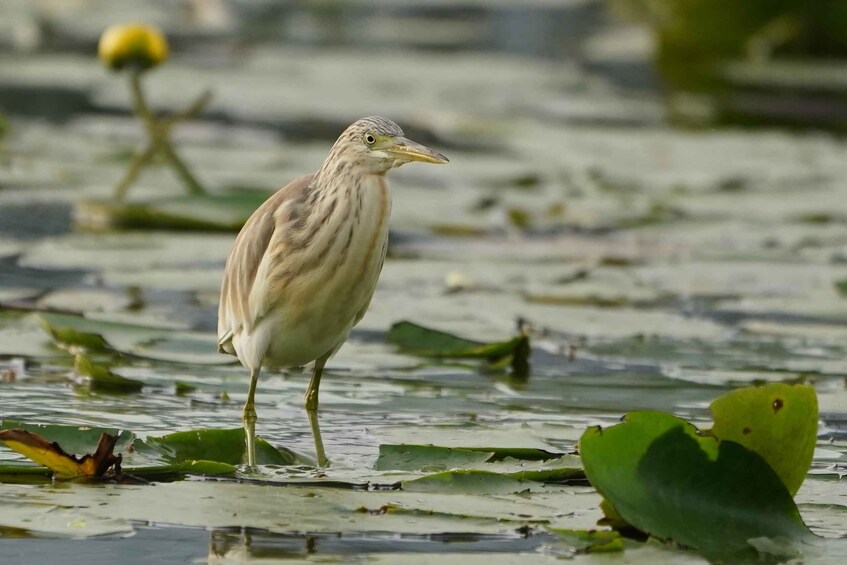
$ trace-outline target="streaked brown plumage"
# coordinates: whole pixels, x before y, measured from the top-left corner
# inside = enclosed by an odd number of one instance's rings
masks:
[[[255,423],[254,394],[260,368],[300,366],[315,360],[315,369],[306,394],[306,406],[314,435],[319,464],[326,464],[316,416],[318,388],[324,363],[342,344],[368,308],[385,257],[391,201],[385,172],[410,161],[447,163],[444,156],[405,138],[401,128],[386,118],[372,117],[359,120],[342,132],[317,174],[299,177],[274,194],[254,212],[237,237],[226,264],[219,311],[218,334],[219,351],[237,356],[243,365],[251,371],[251,382],[244,414],[249,466],[255,466]]]

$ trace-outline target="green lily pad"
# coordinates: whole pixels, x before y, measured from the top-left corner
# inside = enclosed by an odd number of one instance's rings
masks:
[[[499,470],[481,469],[454,469],[400,482],[404,491],[417,492],[468,494],[511,494],[542,489],[544,484],[564,483],[571,480],[585,478],[582,469],[567,467],[517,470],[513,468]]]
[[[169,463],[182,463],[195,460],[210,461],[232,465],[238,465],[243,462],[245,454],[245,433],[243,428],[221,430],[213,429],[196,430],[172,433],[161,437],[150,437],[144,442],[136,442],[135,449],[142,454],[148,454],[151,449]],[[291,451],[278,449],[257,436],[256,452],[258,464],[290,465],[296,461],[296,455]]]
[[[586,474],[594,487],[611,503],[622,518],[640,530],[660,539],[671,540],[699,550],[707,556],[723,558],[754,552],[748,541],[754,538],[784,538],[792,541],[812,538],[811,534],[803,522],[791,496],[779,477],[762,457],[737,443],[703,435],[691,424],[669,414],[645,411],[629,413],[622,423],[606,429],[591,427],[580,438],[580,449]]]
[[[142,390],[144,383],[135,379],[126,378],[113,372],[105,366],[93,363],[91,360],[81,355],[76,355],[74,365],[75,372],[87,378],[90,389],[98,391],[124,393],[138,392]]]
[[[197,332],[173,332],[173,335],[154,339],[136,344],[127,352],[133,355],[156,361],[163,361],[196,365],[221,365],[238,363],[235,358],[217,353],[217,339],[212,333],[204,334]]]
[[[140,342],[153,339],[162,335],[163,330],[127,324],[90,319],[77,315],[54,313],[41,313],[39,316],[42,326],[53,338],[60,345],[80,348],[92,352],[104,352],[117,351],[117,344],[126,342],[127,340]]]
[[[122,469],[125,474],[150,479],[176,478],[188,474],[213,475],[233,475],[244,457],[245,442],[243,429],[214,430],[197,430],[175,433],[160,437],[151,437],[144,441],[128,431],[60,425],[33,425],[4,419],[0,424],[0,429],[23,429],[37,434],[48,441],[57,443],[66,452],[79,456],[94,452],[102,432],[119,436],[113,453],[123,455]],[[290,465],[296,461],[296,455],[289,450],[276,448],[261,438],[257,438],[257,459],[259,464]],[[22,462],[13,462],[0,466],[0,482],[5,478],[19,482],[21,477],[50,477],[51,473],[44,467]]]
[[[446,471],[465,470],[477,470],[489,473],[494,473],[517,480],[556,483],[585,478],[578,456],[554,454],[542,450],[526,449],[453,448],[437,446],[415,445],[381,445],[379,457],[375,465],[375,469],[385,471],[420,471],[440,474]]]
[[[154,327],[122,322],[92,319],[77,315],[56,313],[40,313],[39,317],[43,328],[51,335],[58,345],[75,351],[81,349],[90,352],[112,352],[159,361],[211,365],[233,364],[234,358],[216,353],[216,338],[211,334],[175,330],[167,327]]]
[[[480,470],[454,470],[434,474],[402,482],[402,490],[410,492],[435,493],[448,493],[482,495],[491,494],[512,494],[531,490],[532,486],[539,487],[538,483],[527,480],[523,480],[498,473]]]
[[[506,341],[490,343],[468,340],[443,331],[431,329],[408,321],[403,321],[393,324],[386,337],[387,341],[407,353],[427,357],[452,358],[469,358],[484,359],[493,364],[510,359],[514,374],[525,377],[528,373],[528,362],[531,351],[528,335],[520,335]]]
[[[564,455],[537,448],[469,447],[448,447],[429,445],[399,444],[384,444],[379,446],[379,457],[375,466],[375,470],[420,470],[428,466],[438,465],[447,468],[454,462],[461,466],[467,463],[490,462],[498,461],[509,458],[527,461],[542,461],[556,459]]]
[[[270,192],[255,190],[239,190],[222,194],[208,194],[180,196],[133,202],[87,199],[76,204],[74,215],[76,224],[80,227],[93,230],[116,229],[160,229],[238,232],[252,213],[269,197]]]
[[[623,540],[618,532],[610,530],[578,530],[550,527],[545,528],[567,543],[578,553],[595,553],[618,552],[624,550]]]
[[[541,462],[529,463],[507,459],[493,464],[489,468],[495,471],[517,479],[548,483],[578,483],[585,480],[585,474],[578,456],[566,455],[557,459]]]
[[[205,460],[189,460],[165,465],[125,467],[124,473],[149,480],[173,480],[188,475],[226,476],[235,474],[237,470],[235,465],[221,462]]]
[[[83,319],[79,317],[61,314],[43,314],[39,316],[42,327],[48,332],[57,343],[61,345],[81,348],[87,351],[96,352],[110,351],[111,347],[101,335],[92,331],[87,331],[79,326],[79,324],[65,324],[69,320],[74,318]]]
[[[817,437],[818,419],[817,397],[813,387],[806,385],[790,385],[782,383],[772,383],[759,387],[747,387],[733,391],[719,398],[711,404],[715,424],[710,432],[721,440],[732,440],[759,454],[779,476],[792,496],[796,494],[805,478],[812,461]]]
[[[0,484],[7,483],[19,484],[24,483],[42,483],[50,481],[54,473],[46,467],[28,464],[4,464],[0,466]]]
[[[440,471],[482,464],[490,460],[495,453],[471,449],[418,445],[380,445],[378,458],[375,465],[375,470],[414,471]]]

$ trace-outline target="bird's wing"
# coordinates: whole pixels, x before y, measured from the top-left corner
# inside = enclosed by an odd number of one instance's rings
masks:
[[[256,303],[256,295],[253,291],[257,276],[275,232],[291,220],[290,214],[299,209],[313,176],[307,175],[295,179],[278,191],[261,205],[250,217],[238,235],[227,260],[222,285],[218,321],[218,350],[223,353],[236,354],[231,342],[233,336],[244,328],[250,331],[264,313],[264,305]],[[286,217],[281,218],[279,212],[288,210]],[[298,203],[293,207],[287,204]]]

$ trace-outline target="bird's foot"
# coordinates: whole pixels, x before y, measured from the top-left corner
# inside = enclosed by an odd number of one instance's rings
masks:
[[[250,465],[246,463],[242,463],[241,465],[236,466],[237,475],[239,478],[262,479],[266,479],[269,475],[262,468],[261,466],[255,465]]]

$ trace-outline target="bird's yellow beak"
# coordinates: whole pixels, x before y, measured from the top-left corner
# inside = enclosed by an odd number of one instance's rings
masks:
[[[409,161],[416,161],[437,164],[449,163],[449,159],[445,156],[425,146],[412,141],[404,137],[394,137],[394,145],[384,149],[388,154],[398,159]]]

